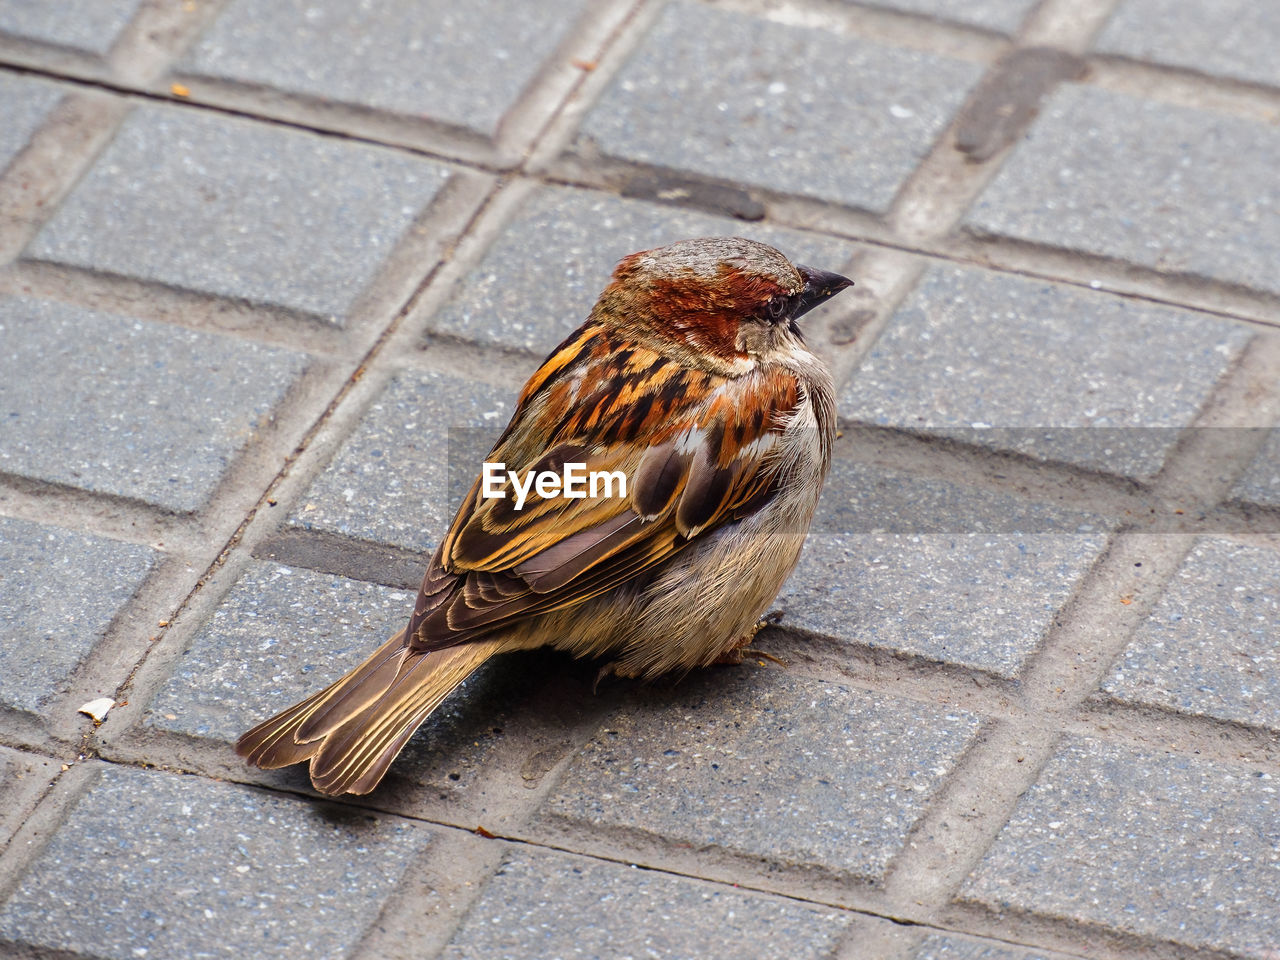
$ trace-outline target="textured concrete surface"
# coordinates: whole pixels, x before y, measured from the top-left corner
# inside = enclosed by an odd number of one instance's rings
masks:
[[[1275,552],[1221,539],[1199,539],[1149,618],[1137,631],[1103,689],[1119,699],[1280,730],[1280,654],[1276,633],[1280,620],[1280,559]]]
[[[977,231],[1125,261],[1158,271],[1242,285],[1276,294],[1280,289],[1273,265],[1280,238],[1280,187],[1266,158],[1280,152],[1280,128],[1242,118],[1137,98],[1080,85],[1062,87],[1045,106],[1023,142],[969,214],[966,222]]]
[[[94,167],[28,249],[28,257],[254,303],[290,308],[340,322],[384,259],[449,175],[441,165],[395,152],[251,122],[158,106],[135,109]]]
[[[375,543],[389,544],[426,553],[434,549],[474,478],[477,463],[482,461],[515,409],[510,392],[441,373],[401,373],[376,398],[353,433],[306,494],[289,520],[302,529],[335,533]],[[454,483],[450,488],[451,464]]]
[[[0,429],[0,469],[22,476],[145,501],[172,511],[195,511],[205,504],[235,456],[271,421],[279,404],[308,362],[303,355],[285,349],[249,344],[227,337],[29,298],[0,296],[0,407],[5,417]]]
[[[6,122],[0,130],[0,174],[10,165],[16,156],[27,144],[31,136],[41,125],[50,111],[63,95],[63,91],[52,84],[25,77],[5,74],[0,76],[0,101],[6,115]]]
[[[882,212],[908,173],[925,154],[979,73],[971,64],[907,50],[885,47],[816,29],[791,27],[690,3],[672,3],[583,124],[587,142],[607,155],[823,199]]]
[[[120,33],[142,4],[144,0],[68,0],[54,4],[41,3],[28,0],[0,0],[0,33],[27,40],[104,55],[108,52]]]
[[[1159,470],[1179,435],[1174,428],[1189,426],[1215,384],[1249,338],[1245,329],[1198,315],[1041,282],[971,270],[934,269],[907,299],[847,386],[839,408],[846,417],[869,423],[954,436],[976,443],[1135,478],[1150,478]],[[1046,373],[1057,388],[1044,389]]]
[[[1275,507],[1280,506],[1280,430],[1273,429],[1250,466],[1238,481],[1235,492],[1240,499]]]
[[[775,602],[786,626],[846,640],[857,645],[971,667],[1011,677],[1021,669],[1104,546],[1102,521],[1040,504],[867,468],[836,464],[801,562]]]
[[[1161,0],[789,0],[625,0],[470,3],[135,2],[0,3],[0,440],[0,954],[66,960],[151,957],[552,958],[822,957],[826,960],[1273,960],[1280,933],[1276,623],[1280,441],[1244,429],[1280,426],[1280,317],[1276,276],[1280,24],[1269,5]],[[373,794],[320,801],[302,769],[250,770],[231,749],[247,726],[334,679],[404,625],[423,566],[535,363],[583,319],[620,256],[684,236],[752,236],[858,284],[800,324],[835,376],[842,436],[805,554],[744,662],[645,684],[596,677],[600,665],[541,650],[489,661],[435,711]],[[115,701],[101,724],[74,711],[95,695]]]
[[[138,589],[157,558],[153,550],[143,546],[116,542],[75,531],[0,517],[0,629],[3,633],[4,669],[0,674],[0,703],[26,712],[42,713],[52,699],[65,689],[69,676],[102,637],[122,607]]]
[[[818,958],[828,956],[850,918],[832,910],[817,909],[781,899],[759,897],[623,865],[551,855],[516,854],[505,859],[460,928],[458,935],[440,956],[449,960],[485,960],[496,957],[527,955],[545,957],[617,957],[702,956],[709,946],[703,932],[708,921],[720,932],[714,950],[725,955],[767,958]],[[584,886],[593,892],[568,910],[551,904],[573,899]]]
[[[1028,950],[1008,945],[994,946],[987,942],[930,933],[912,956],[912,960],[1056,960],[1062,955],[1036,950]]]
[[[421,826],[362,813],[302,806],[281,797],[235,785],[152,771],[110,769],[102,771],[70,812],[59,833],[41,851],[0,913],[0,938],[9,943],[125,960],[146,956],[234,957],[347,956],[412,858],[425,847],[429,837]]]
[[[461,7],[446,0],[399,0],[375,4],[304,0],[234,0],[179,66],[180,72],[263,87],[415,117],[426,117],[489,134],[586,5],[582,0],[559,0],[535,5],[514,0],[486,0]]]
[[[1277,828],[1280,801],[1273,777],[1265,771],[1131,748],[1084,738],[1067,738],[962,889],[962,896],[1001,909],[1018,909],[1096,923],[1141,936],[1152,936],[1191,946],[1232,950],[1248,956],[1266,956],[1280,937],[1280,832]]]
[[[819,866],[831,872],[878,879],[932,793],[977,729],[977,717],[855,691],[843,685],[802,680],[765,667],[690,679],[667,693],[634,700],[604,723],[565,774],[543,816],[669,837],[700,849],[722,849],[785,864]]]
[[[599,292],[607,284],[616,262],[627,254],[691,236],[739,235],[774,245],[800,263],[839,272],[853,253],[853,246],[835,239],[617,197],[611,194],[547,187],[530,197],[476,267],[457,286],[453,297],[431,320],[432,331],[480,343],[522,348],[543,357],[586,318]]]
[[[1274,57],[1271,42],[1280,31],[1280,10],[1270,4],[1261,4],[1244,0],[1218,0],[1210,5],[1192,0],[1121,0],[1095,45],[1096,51],[1272,86],[1280,85],[1280,66]]]
[[[255,560],[180,660],[149,709],[147,722],[156,728],[230,742],[251,725],[303,698],[311,689],[325,686],[355,666],[401,626],[412,610],[412,593]]]
[[[858,5],[889,9],[906,13],[924,14],[942,20],[947,20],[988,29],[1008,34],[1014,32],[1035,4],[1035,0],[979,0],[969,3],[957,4],[948,0],[869,0]]]

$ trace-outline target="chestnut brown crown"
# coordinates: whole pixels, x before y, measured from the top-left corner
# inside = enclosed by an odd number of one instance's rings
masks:
[[[783,253],[766,244],[740,237],[709,237],[685,240],[662,247],[631,254],[620,261],[596,309],[597,318],[618,323],[638,323],[657,338],[683,348],[727,361],[747,357],[777,343],[783,332],[802,341],[796,319],[854,283],[845,276],[792,263]]]

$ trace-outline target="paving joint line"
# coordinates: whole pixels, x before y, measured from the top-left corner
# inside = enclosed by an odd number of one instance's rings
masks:
[[[127,112],[114,100],[82,91],[70,90],[55,105],[13,161],[0,172],[0,187],[7,188],[19,181],[36,185],[32,190],[3,189],[6,202],[15,195],[20,198],[14,206],[0,210],[0,265],[7,265],[16,259],[66,196],[73,190],[114,136]]]
[[[1051,917],[1013,908],[992,909],[970,902],[960,902],[951,908],[948,916],[971,936],[993,938],[1008,934],[1014,928],[1038,950],[1048,949],[1079,956],[1087,960],[1235,960],[1248,960],[1244,955],[1226,950],[1193,947],[1155,934],[1141,935],[1106,926],[1099,922],[1073,917]]]
[[[21,294],[181,328],[230,336],[246,342],[301,351],[318,358],[338,360],[351,359],[347,344],[351,331],[328,321],[322,316],[279,306],[252,302],[52,261],[21,259],[0,274],[0,291]]]
[[[1280,88],[1262,83],[1198,72],[1188,67],[1136,60],[1121,55],[1095,51],[1089,55],[1089,85],[1138,98],[1186,108],[1239,116],[1257,122],[1275,124],[1280,118]]]
[[[455,155],[433,151],[418,145],[398,143],[324,126],[316,120],[308,121],[288,118],[221,104],[133,87],[117,81],[69,76],[37,67],[0,61],[0,73],[33,76],[111,95],[133,106],[151,104],[207,112],[254,123],[294,130],[326,138],[403,152],[448,165],[468,167],[491,174],[509,173],[511,168],[492,163],[460,159]]]

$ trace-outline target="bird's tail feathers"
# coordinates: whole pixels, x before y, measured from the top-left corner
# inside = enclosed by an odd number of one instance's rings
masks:
[[[249,762],[264,768],[276,768],[310,759],[311,784],[320,792],[333,795],[347,792],[361,794],[371,792],[416,729],[452,690],[500,647],[495,641],[465,644],[426,653],[410,651],[403,643],[403,631],[392,637],[353,671],[325,689],[252,728],[239,738],[235,750]]]

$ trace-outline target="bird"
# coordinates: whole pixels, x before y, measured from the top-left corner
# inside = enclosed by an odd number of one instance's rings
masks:
[[[798,319],[854,283],[845,276],[796,264],[772,246],[740,237],[702,237],[634,253],[621,259],[584,323],[555,348],[524,385],[513,414],[431,558],[407,625],[340,680],[242,734],[235,749],[249,764],[271,769],[307,761],[312,787],[324,795],[369,794],[426,717],[478,666],[501,653],[545,647],[604,662],[601,674],[642,680],[740,660],[770,605],[797,562],[831,462],[836,422],[833,382],[825,365],[806,345]],[[619,476],[618,482],[572,497],[573,483],[533,485],[527,476]]]

